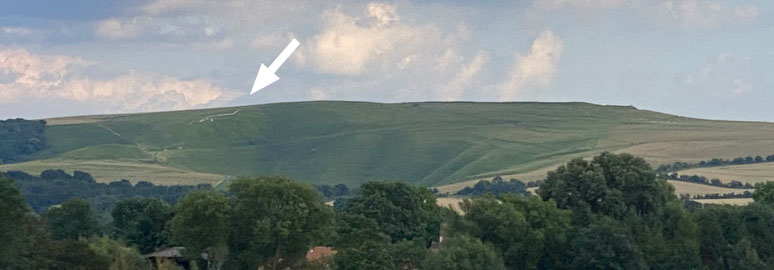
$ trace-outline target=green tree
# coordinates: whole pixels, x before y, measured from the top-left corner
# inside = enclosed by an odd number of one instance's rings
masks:
[[[703,265],[705,269],[728,269],[728,264],[734,257],[734,252],[733,247],[744,238],[745,234],[736,207],[724,205],[716,205],[714,206],[707,206],[697,211],[695,215],[700,232],[700,253]]]
[[[126,199],[118,202],[111,213],[115,230],[115,234],[118,238],[126,240],[128,244],[136,245],[141,253],[148,253],[152,252],[159,247],[163,247],[168,243],[169,237],[169,233],[166,227],[167,223],[172,217],[172,210],[169,205],[157,199],[149,198],[136,198],[134,199]]]
[[[465,212],[464,221],[465,230],[484,241],[491,243],[497,248],[504,260],[507,267],[517,269],[549,269],[559,267],[562,253],[567,241],[567,233],[570,228],[570,211],[558,209],[553,201],[543,201],[535,196],[527,198],[517,195],[508,194],[496,199],[490,196],[466,200],[461,204]]]
[[[588,223],[590,220],[582,215],[587,212],[603,214],[619,219],[627,215],[631,208],[638,214],[647,214],[654,213],[668,201],[675,198],[673,188],[665,179],[657,178],[648,163],[643,159],[627,154],[614,154],[605,152],[590,161],[575,159],[553,171],[549,172],[546,180],[540,187],[537,192],[545,200],[552,199],[556,201],[558,207],[573,210],[576,216],[580,215],[580,221]]]
[[[643,253],[644,258],[650,269],[700,269],[701,265],[699,245],[699,229],[693,217],[683,207],[682,201],[672,200],[656,213],[649,215],[632,215],[625,218],[623,222],[632,234],[637,245]]]
[[[366,269],[371,270],[393,270],[397,269],[394,263],[393,257],[391,256],[390,251],[391,244],[389,242],[385,243],[380,243],[373,241],[365,241],[359,248],[349,248],[341,250],[333,257],[333,269],[338,270],[362,270]]]
[[[595,220],[587,227],[576,228],[570,243],[572,257],[570,269],[587,269],[591,270],[596,269],[649,269],[640,250],[628,229],[617,221],[607,217],[602,217]]]
[[[774,206],[774,182],[767,182],[757,187],[753,193],[753,198],[756,203],[769,206]]]
[[[380,245],[386,245],[391,242],[391,238],[381,231],[375,220],[367,218],[361,215],[351,214],[340,212],[336,212],[335,226],[336,238],[334,244],[335,248],[342,250],[348,248],[359,248],[365,241],[374,242]]]
[[[3,178],[2,174],[0,174],[0,243],[2,243],[0,249],[0,269],[20,269],[24,267],[25,263],[23,256],[28,251],[28,246],[25,240],[24,221],[25,213],[28,212],[27,206],[23,198],[19,192],[13,185],[11,180]]]
[[[78,198],[71,198],[58,207],[54,207],[48,210],[44,215],[45,220],[46,220],[53,239],[58,240],[76,240],[82,237],[88,237],[99,232],[99,225],[89,203]]]
[[[431,252],[422,264],[421,270],[476,270],[480,269],[497,270],[505,270],[503,260],[492,245],[483,243],[479,239],[465,235],[446,238],[437,252]]]
[[[437,239],[444,210],[436,204],[435,198],[426,188],[414,187],[404,183],[394,182],[370,182],[361,186],[361,195],[346,199],[341,211],[346,214],[357,215],[374,220],[380,231],[390,236],[393,242],[398,242],[404,240],[422,239],[427,244]]]
[[[298,263],[303,260],[308,249],[315,243],[319,242],[332,232],[332,224],[333,210],[322,203],[319,193],[311,186],[280,177],[261,177],[250,179],[246,178],[235,180],[230,186],[230,191],[233,198],[233,210],[236,214],[231,217],[232,232],[229,238],[229,258],[224,267],[231,269],[254,269],[263,265],[270,269],[279,269]]]
[[[389,251],[390,255],[393,260],[393,264],[398,269],[420,269],[421,264],[426,258],[429,252],[422,239],[418,239],[413,241],[405,240],[389,245]]]
[[[61,241],[53,241],[49,247],[45,256],[47,260],[47,266],[42,269],[63,270],[101,270],[110,269],[111,262],[109,258],[100,256],[91,249],[87,243],[81,241],[71,240],[63,240]]]
[[[110,264],[107,270],[144,270],[149,269],[150,265],[146,258],[143,257],[136,248],[123,246],[122,244],[106,236],[100,237],[92,237],[88,242],[90,249],[98,256],[106,259]]]
[[[170,227],[174,241],[186,247],[186,255],[192,259],[197,259],[203,251],[208,253],[208,259],[215,269],[219,269],[228,253],[227,242],[230,231],[229,219],[231,214],[231,206],[228,200],[222,193],[211,191],[195,191],[188,194],[174,208],[174,216],[170,223]]]

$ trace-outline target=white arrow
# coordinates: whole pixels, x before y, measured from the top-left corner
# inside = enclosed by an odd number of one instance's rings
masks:
[[[284,63],[300,44],[296,39],[293,39],[279,55],[272,63],[268,68],[263,64],[261,64],[260,68],[251,91],[251,95],[280,79],[275,73],[283,63]]]

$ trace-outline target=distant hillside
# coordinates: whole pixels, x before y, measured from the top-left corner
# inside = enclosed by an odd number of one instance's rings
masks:
[[[544,171],[575,157],[591,156],[606,150],[642,155],[655,165],[681,161],[697,161],[715,157],[774,154],[774,123],[714,121],[685,118],[623,106],[605,106],[583,103],[416,103],[386,104],[355,102],[300,102],[201,110],[107,116],[91,116],[48,119],[47,132],[50,148],[36,155],[36,161],[0,166],[0,170],[19,169],[34,173],[53,167],[68,170],[89,170],[100,182],[122,177],[135,181],[143,179],[158,183],[213,183],[227,176],[254,175],[283,175],[307,182],[331,184],[343,183],[352,186],[371,180],[402,180],[421,185],[439,185],[500,175],[522,175],[528,178],[542,177]]]

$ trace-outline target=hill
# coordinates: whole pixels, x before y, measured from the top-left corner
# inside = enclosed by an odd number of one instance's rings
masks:
[[[158,183],[213,183],[228,176],[255,175],[283,175],[307,182],[329,184],[344,183],[351,186],[370,180],[403,180],[414,184],[432,186],[488,178],[494,175],[522,175],[534,178],[574,157],[588,157],[603,151],[626,152],[642,156],[655,165],[678,161],[695,162],[713,157],[728,158],[737,156],[774,154],[774,124],[768,123],[701,120],[636,109],[630,106],[604,106],[585,103],[410,103],[390,104],[328,101],[272,104],[227,108],[121,115],[106,115],[48,119],[47,136],[50,147],[34,157],[36,161],[1,165],[0,170],[22,169],[34,173],[38,170],[53,168],[90,171],[100,181],[116,180],[122,170],[136,172],[132,181],[146,180]],[[152,179],[158,170],[167,173],[160,179]]]

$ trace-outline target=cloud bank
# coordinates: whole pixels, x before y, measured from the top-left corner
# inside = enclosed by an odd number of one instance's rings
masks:
[[[96,64],[77,57],[62,55],[39,55],[31,53],[22,48],[0,48],[0,71],[11,77],[10,82],[0,83],[0,104],[12,103],[22,98],[56,98],[87,103],[101,109],[100,113],[108,113],[165,110],[177,110],[222,105],[237,96],[235,92],[217,87],[205,80],[185,80],[168,76],[155,76],[133,72],[113,78],[105,79],[94,79],[82,74],[83,69]]]
[[[525,56],[517,53],[515,57],[514,64],[509,73],[509,77],[503,84],[499,86],[499,100],[504,101],[512,101],[517,98],[522,93],[531,89],[545,88],[549,86],[552,78],[557,71],[559,62],[561,58],[564,45],[563,40],[557,36],[550,30],[546,30],[533,42],[530,53]]]

